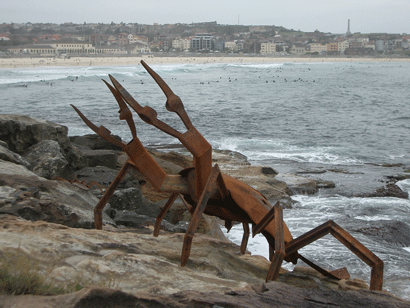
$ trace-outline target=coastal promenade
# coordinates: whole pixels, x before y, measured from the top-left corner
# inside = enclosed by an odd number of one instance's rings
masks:
[[[51,66],[115,66],[140,65],[140,61],[143,60],[149,64],[201,64],[224,63],[306,63],[335,62],[410,62],[410,58],[387,58],[355,57],[351,58],[343,57],[268,57],[246,56],[189,56],[175,56],[171,57],[161,56],[162,57],[149,55],[150,56],[126,57],[75,57],[65,58],[43,57],[30,57],[0,58],[0,68],[13,68],[28,67]]]

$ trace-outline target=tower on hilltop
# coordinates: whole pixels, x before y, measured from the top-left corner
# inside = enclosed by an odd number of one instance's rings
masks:
[[[350,19],[348,19],[348,25],[346,34],[349,35],[351,34],[350,29]]]

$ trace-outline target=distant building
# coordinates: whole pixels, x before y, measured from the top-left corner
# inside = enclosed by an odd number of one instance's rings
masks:
[[[215,44],[214,46],[215,50],[222,52],[224,51],[225,41],[218,41],[213,44]]]
[[[203,34],[197,34],[191,41],[191,46],[192,50],[196,51],[207,50],[214,50],[214,38],[211,34],[205,33],[201,33]]]
[[[235,41],[226,41],[224,45],[224,49],[225,51],[236,52],[238,49],[237,45]]]
[[[383,52],[385,51],[384,44],[384,40],[377,40],[375,43],[375,47],[377,51],[383,51]]]
[[[95,48],[95,53],[98,54],[108,54],[115,55],[122,54],[126,54],[126,52],[125,50],[120,48],[116,46],[110,47],[112,46],[101,46]]]
[[[338,53],[338,43],[329,43],[325,45],[327,46],[327,54],[332,55],[333,53],[333,55]]]
[[[274,43],[261,43],[261,47],[260,52],[262,54],[272,54],[276,53],[276,44]]]
[[[325,44],[315,43],[311,43],[310,46],[310,52],[313,53],[317,52],[319,54],[323,54],[327,52],[327,45]]]
[[[345,51],[348,47],[349,49],[349,42],[347,41],[344,41],[336,43],[338,44],[338,53],[340,54],[344,54]]]
[[[6,34],[0,34],[0,40],[7,41],[11,40],[10,39],[8,35]]]
[[[294,45],[293,45],[290,51],[293,54],[302,55],[306,53],[306,50],[304,45],[300,44],[296,44]]]
[[[30,44],[28,45],[21,45],[8,48],[8,52],[15,54],[28,54],[47,55],[52,55],[56,53],[56,51],[53,47],[49,45],[35,44]]]

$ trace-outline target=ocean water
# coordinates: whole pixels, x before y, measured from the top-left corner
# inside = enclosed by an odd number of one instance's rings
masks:
[[[333,175],[332,179],[343,188],[329,193],[323,190],[313,196],[292,196],[297,203],[292,208],[284,211],[284,218],[295,238],[331,218],[350,232],[385,262],[384,288],[403,298],[410,299],[410,248],[399,244],[353,231],[374,221],[400,221],[410,225],[410,200],[394,198],[363,198],[343,193],[344,188],[349,189],[349,183],[365,187],[375,181],[376,166],[404,164],[409,170],[410,138],[410,63],[401,62],[389,63],[337,63],[324,62],[320,63],[248,64],[181,64],[152,66],[181,98],[194,125],[215,148],[233,150],[246,155],[252,164],[268,165],[283,172],[296,168],[302,169],[339,168],[350,172]],[[16,113],[49,120],[67,126],[71,136],[92,133],[69,105],[76,105],[96,126],[103,125],[126,140],[132,139],[127,124],[118,119],[118,108],[114,99],[101,79],[109,80],[108,74],[114,76],[134,97],[142,106],[147,105],[158,111],[158,118],[180,131],[184,131],[183,125],[176,115],[165,110],[165,96],[141,65],[128,66],[74,67],[45,67],[10,69],[0,69],[0,113]],[[301,253],[322,266],[335,269],[346,265],[352,276],[369,281],[370,268],[329,235],[303,249]],[[146,124],[134,115],[138,136],[145,145],[150,146],[179,143],[175,139]],[[254,254],[269,255],[266,239],[258,236],[250,240],[248,249]],[[242,231],[238,225],[228,235],[231,240],[240,242]],[[404,190],[410,190],[410,180],[403,180],[398,185]],[[404,171],[406,167],[399,167],[389,172]],[[372,174],[368,179],[361,174]]]

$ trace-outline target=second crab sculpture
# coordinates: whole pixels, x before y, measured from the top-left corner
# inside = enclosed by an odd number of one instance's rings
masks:
[[[278,201],[273,207],[262,194],[246,184],[221,172],[217,164],[212,167],[212,147],[193,125],[184,108],[182,101],[169,87],[162,78],[143,61],[140,62],[159,86],[167,98],[166,109],[177,114],[186,128],[186,132],[181,133],[158,119],[156,111],[148,106],[142,107],[113,76],[109,76],[113,86],[104,81],[116,99],[120,109],[120,119],[127,122],[133,138],[129,143],[124,143],[113,137],[108,129],[103,126],[98,127],[86,118],[77,108],[73,107],[82,119],[93,131],[106,140],[120,147],[128,154],[129,158],[96,206],[94,212],[96,229],[102,229],[102,210],[130,167],[140,171],[158,192],[171,192],[172,195],[156,219],[153,235],[158,237],[162,219],[178,196],[182,199],[192,216],[184,238],[180,265],[184,266],[188,261],[193,238],[203,214],[215,216],[225,221],[225,226],[229,230],[234,222],[242,222],[244,230],[240,252],[245,253],[250,232],[248,224],[252,224],[253,236],[261,232],[269,244],[271,265],[265,280],[274,280],[278,277],[280,268],[283,261],[296,263],[299,258],[324,275],[336,279],[349,278],[346,268],[328,272],[299,254],[298,250],[324,236],[330,233],[367,264],[371,267],[370,290],[382,290],[383,276],[383,261],[333,221],[329,221],[294,239],[283,219],[282,208]],[[193,167],[182,170],[179,175],[168,175],[151,156],[137,137],[135,124],[127,104],[134,110],[143,121],[176,138],[193,154]]]

